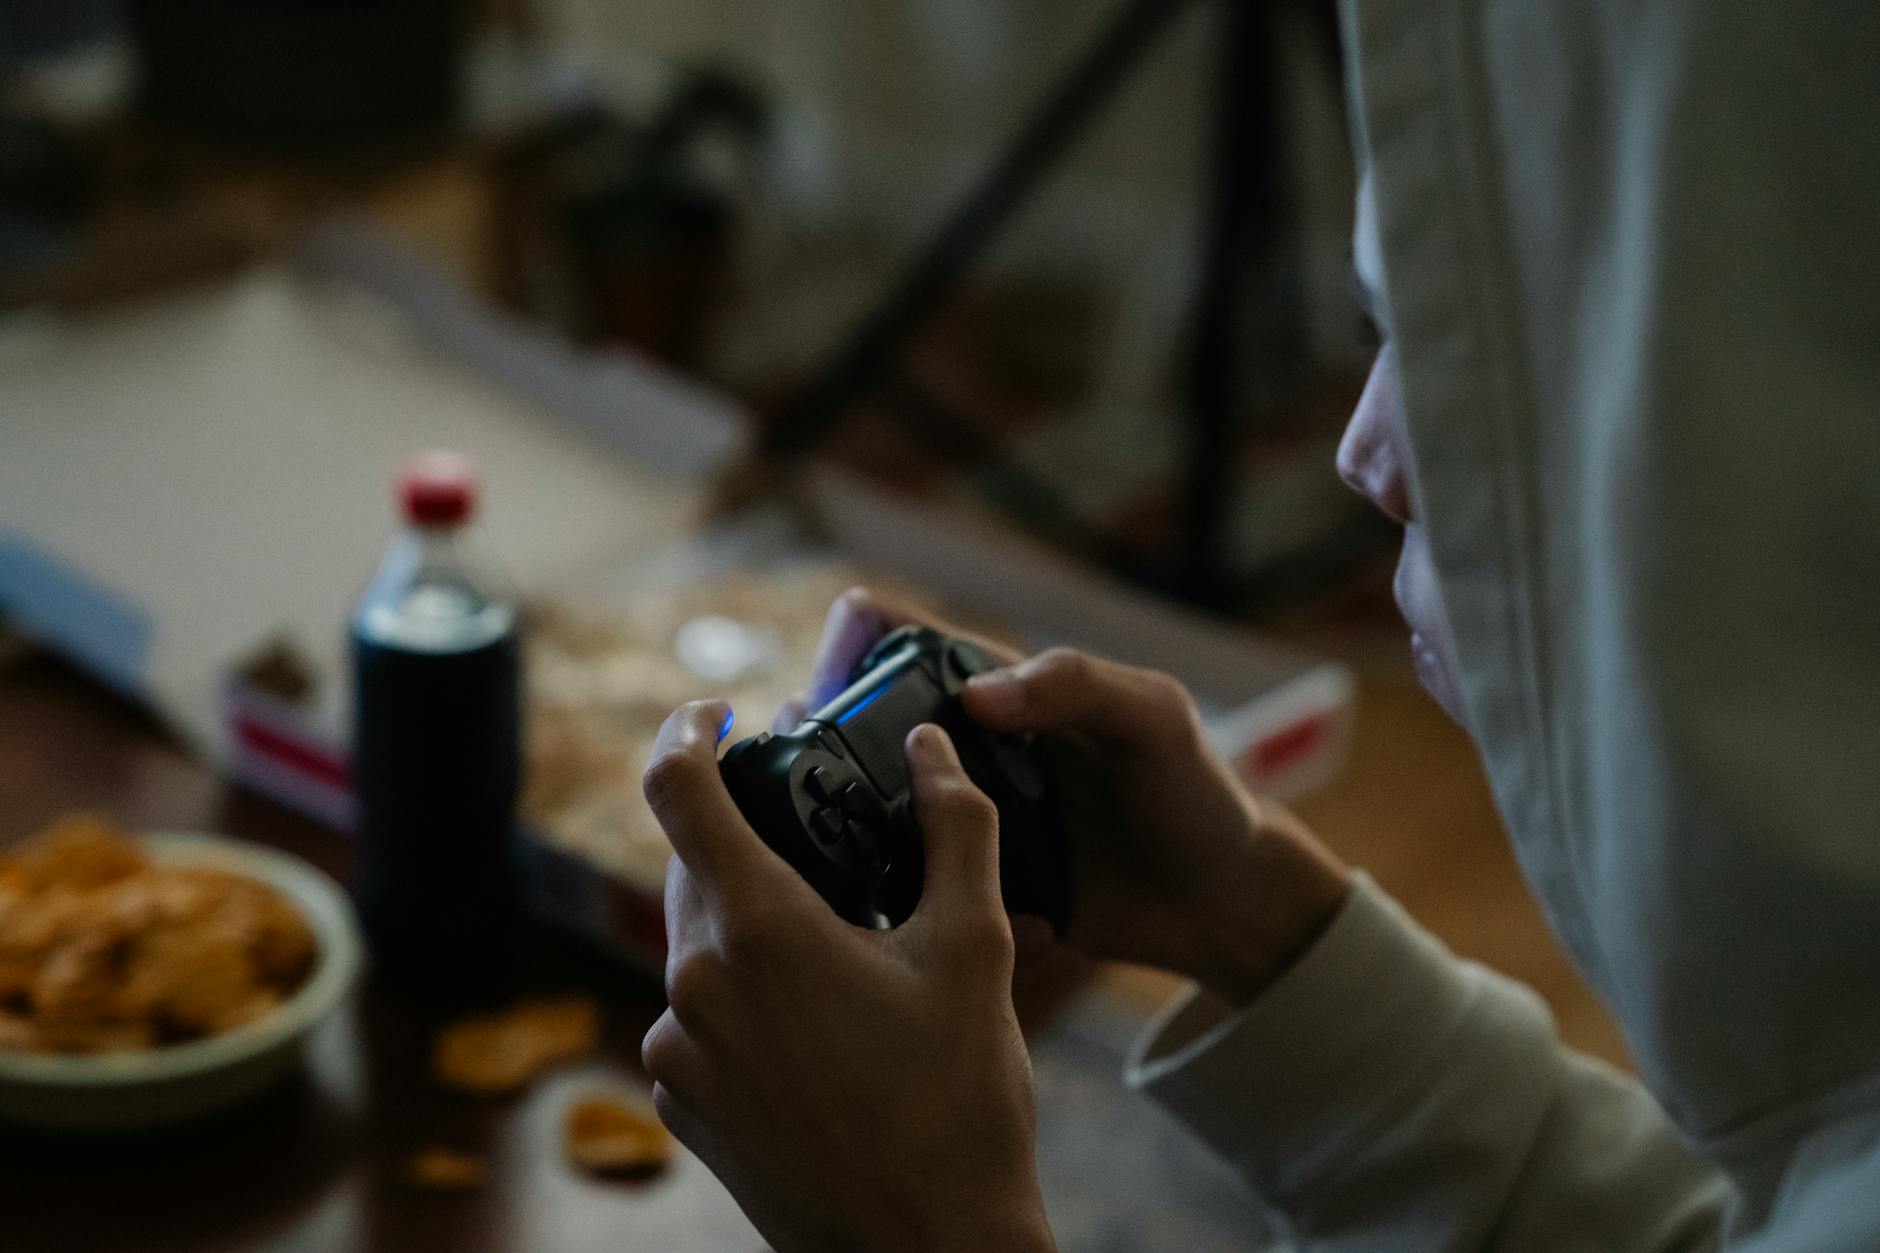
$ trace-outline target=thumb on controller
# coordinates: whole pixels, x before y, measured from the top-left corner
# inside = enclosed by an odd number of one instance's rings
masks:
[[[954,927],[994,920],[1009,938],[1009,929],[1000,894],[997,810],[990,798],[968,779],[950,738],[937,726],[923,723],[909,734],[905,747],[912,780],[913,812],[924,842],[924,869],[920,903],[909,922],[922,926]]]

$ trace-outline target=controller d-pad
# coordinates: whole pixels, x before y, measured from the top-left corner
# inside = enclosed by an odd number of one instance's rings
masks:
[[[853,818],[869,816],[876,812],[877,803],[871,792],[860,783],[851,783],[839,793],[837,801],[843,813]]]
[[[821,808],[811,814],[809,824],[812,835],[818,843],[826,847],[834,846],[845,836],[845,823],[841,814],[832,808]]]
[[[809,770],[804,777],[804,786],[810,797],[818,802],[829,802],[835,793],[838,780],[834,772],[826,767],[817,766]]]

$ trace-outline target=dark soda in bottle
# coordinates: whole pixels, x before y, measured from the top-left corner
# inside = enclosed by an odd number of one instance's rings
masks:
[[[466,458],[432,452],[417,459],[399,481],[405,523],[357,607],[350,627],[354,675],[353,772],[360,842],[357,894],[378,974],[407,996],[434,1003],[463,1003],[500,996],[512,969],[520,912],[513,834],[519,770],[519,665],[516,606],[492,573],[466,552],[465,533],[474,515],[478,485]]]

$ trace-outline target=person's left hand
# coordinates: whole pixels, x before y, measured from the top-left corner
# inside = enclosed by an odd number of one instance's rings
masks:
[[[945,733],[930,725],[917,728],[906,741],[917,818],[927,845],[922,899],[910,920],[891,931],[869,931],[843,921],[746,823],[720,780],[716,744],[729,712],[720,702],[682,706],[664,724],[646,775],[645,793],[675,849],[666,881],[668,1010],[645,1036],[642,1053],[661,1119],[710,1167],[777,1251],[1052,1249],[1036,1178],[1032,1073],[1012,1005],[1013,938],[999,894],[996,810],[967,778]]]

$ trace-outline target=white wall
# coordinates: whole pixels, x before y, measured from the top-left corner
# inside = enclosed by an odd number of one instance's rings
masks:
[[[772,90],[779,112],[775,156],[748,248],[753,301],[738,318],[729,372],[760,374],[779,360],[801,360],[837,338],[1008,140],[1018,123],[1121,7],[1122,0],[538,0],[550,38],[622,66],[710,59],[739,66]],[[1101,403],[1145,411],[1157,405],[1195,281],[1197,232],[1220,0],[1193,0],[1062,167],[1002,234],[988,268],[1087,277],[1112,294],[1117,310]],[[1292,147],[1306,158],[1292,176],[1305,199],[1304,261],[1311,297],[1309,334],[1319,351],[1338,357],[1357,349],[1345,278],[1350,188],[1339,98],[1310,48],[1291,40],[1284,70],[1294,107]]]
[[[552,36],[605,56],[730,60],[773,87],[781,104],[786,168],[778,172],[793,211],[822,213],[911,236],[934,219],[986,163],[1020,118],[1118,8],[1116,1],[1070,0],[540,0]],[[1138,233],[1187,214],[1198,185],[1200,130],[1208,106],[1214,5],[1198,0],[1138,73],[1018,229],[1009,256],[1032,252],[1118,266],[1117,249]],[[1309,143],[1331,146],[1332,181],[1343,158],[1334,102],[1316,102],[1333,127],[1313,125]],[[1314,206],[1335,218],[1341,237],[1346,213],[1341,185],[1337,203]]]

